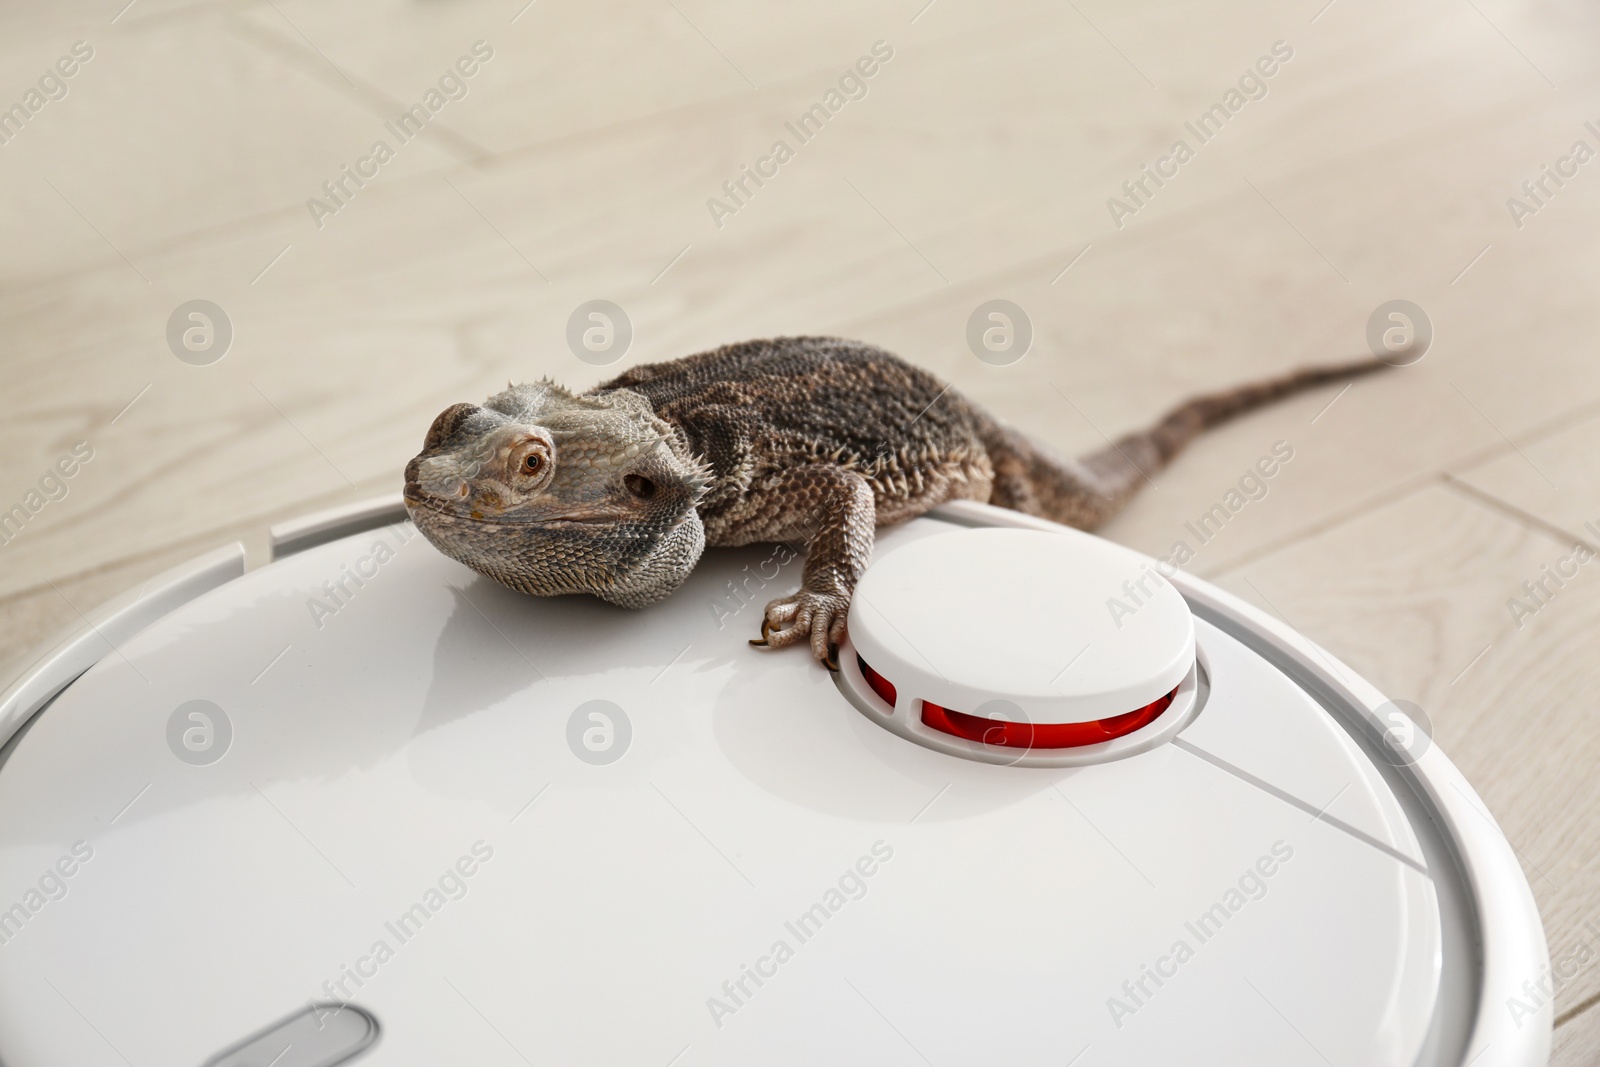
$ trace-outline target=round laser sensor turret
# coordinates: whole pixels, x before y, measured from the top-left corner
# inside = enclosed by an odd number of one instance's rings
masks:
[[[1145,556],[1085,534],[989,528],[964,530],[918,540],[888,551],[870,566],[859,584],[850,609],[846,647],[841,650],[841,685],[859,708],[887,727],[923,745],[992,763],[1059,765],[1105,761],[1148,748],[1177,732],[1195,712],[1197,665],[1194,622],[1186,601]]]

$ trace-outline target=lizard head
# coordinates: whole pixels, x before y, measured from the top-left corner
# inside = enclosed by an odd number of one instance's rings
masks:
[[[681,433],[655,415],[647,399],[627,389],[577,396],[548,381],[511,387],[480,405],[451,405],[432,422],[421,451],[405,468],[405,502],[416,527],[443,553],[512,588],[535,595],[590,593],[622,606],[639,608],[672,592],[694,567],[704,546],[704,531],[695,507],[711,483],[707,468],[690,453]]]

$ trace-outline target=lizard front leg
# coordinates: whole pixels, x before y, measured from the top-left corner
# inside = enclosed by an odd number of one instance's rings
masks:
[[[808,639],[815,658],[835,670],[834,652],[845,631],[847,613],[855,586],[867,565],[873,546],[876,515],[875,498],[870,484],[856,472],[835,467],[813,466],[786,472],[776,489],[779,506],[794,516],[794,530],[806,538],[809,547],[799,592],[768,603],[762,627],[762,640],[751,643],[779,648]]]

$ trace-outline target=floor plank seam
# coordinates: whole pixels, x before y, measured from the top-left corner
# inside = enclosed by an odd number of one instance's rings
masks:
[[[731,94],[723,94],[605,125],[499,151],[484,150],[463,136],[462,140],[481,156],[456,160],[455,166],[386,182],[369,197],[374,203],[412,193],[422,182],[441,174],[453,176],[463,170],[477,175],[515,164],[524,158],[550,154],[553,149],[590,138],[601,140],[637,127],[657,127],[663,118],[723,103]],[[247,234],[249,228],[276,217],[299,216],[302,205],[288,205],[128,251],[140,258],[199,247],[216,238]],[[865,328],[879,320],[913,314],[949,299],[949,292],[945,289],[912,298],[878,313],[845,320],[842,329]],[[1040,272],[1054,273],[1053,266],[1062,254],[1059,249],[974,279],[956,282],[957,286],[989,284]],[[229,12],[230,25],[243,22],[245,29],[238,32],[240,39],[258,47],[294,49],[296,69],[312,70],[302,66],[308,54],[297,46]],[[96,265],[30,281],[12,291],[21,292],[120,268],[121,260],[107,260]],[[1482,131],[1485,115],[1495,122],[1500,112],[1514,112],[1525,104],[1518,100],[1488,110],[1460,123],[1437,127],[1433,132],[1444,134],[1469,130]],[[1240,194],[1229,192],[1182,209],[1167,219],[1181,224],[1184,218],[1202,222],[1216,205]],[[1394,139],[1340,158],[1353,159],[1384,152],[1396,145],[1415,147],[1409,139]],[[1321,173],[1327,163],[1280,176],[1283,181]],[[322,69],[308,75],[336,84],[327,74],[326,64],[317,63]],[[811,71],[761,89],[800,81],[817,72]],[[257,35],[274,37],[272,45],[251,41]],[[1065,250],[1080,247],[1082,242],[1075,239],[1062,246]],[[387,94],[372,89],[374,97],[387,100]],[[361,106],[371,108],[372,100],[361,100]],[[1125,241],[1138,239],[1119,232]],[[341,91],[349,94],[348,84]]]
[[[1558,1015],[1555,1020],[1554,1025],[1558,1029],[1593,1008],[1600,1003],[1600,992],[1595,992],[1577,1004]]]
[[[1524,526],[1552,537],[1563,547],[1582,546],[1600,554],[1600,543],[1573,533],[1556,524],[1524,510],[1509,502],[1461,479],[1448,472],[1441,473],[1441,479],[1446,486],[1459,494],[1500,513]]]
[[[1065,243],[1060,250],[1033,258],[978,278],[954,282],[955,289],[965,286],[991,288],[1035,275],[1054,274],[1052,267],[1065,253],[1086,243],[1103,244],[1114,238],[1137,243],[1144,233],[1119,230],[1108,236],[1102,233],[1086,242],[1080,237]],[[951,290],[941,289],[926,296],[914,297],[882,310],[845,321],[842,328],[866,328],[880,321],[895,321],[930,310],[948,299]],[[1242,191],[1227,191],[1177,209],[1157,220],[1180,232],[1188,224],[1204,224],[1214,213],[1218,205],[1245,195]],[[1370,155],[1383,157],[1394,148],[1417,149],[1413,138],[1394,138],[1338,158],[1343,163]],[[1301,170],[1277,176],[1276,180],[1287,183],[1317,177],[1335,162],[1329,160]],[[1431,133],[1452,134],[1483,128],[1483,115],[1473,119],[1435,128]],[[1530,98],[1482,113],[1491,114],[1501,110],[1511,112],[1534,100]],[[1152,233],[1161,227],[1144,227]]]
[[[1468,469],[1508,455],[1516,448],[1537,443],[1591,419],[1600,413],[1600,397],[1568,408],[1544,421],[1511,435],[1505,443],[1493,447],[1492,454],[1485,456],[1474,453],[1442,466],[1442,470]]]
[[[308,52],[298,43],[251,19],[230,12],[224,17],[229,30],[237,39],[272,59],[286,62],[306,76],[315,78],[358,103],[377,120],[392,119],[411,105],[396,99],[364,78],[360,78],[333,64],[332,60]],[[457,163],[468,164],[487,158],[493,153],[446,125],[429,122],[423,132],[437,132],[439,141],[452,146],[451,154],[461,156]],[[347,81],[344,85],[327,75],[329,67]]]
[[[1553,435],[1584,421],[1600,412],[1600,400],[1593,400],[1573,407],[1512,437],[1513,444],[1494,443],[1442,463],[1433,471],[1421,474],[1385,492],[1367,498],[1320,521],[1222,562],[1204,576],[1209,580],[1224,576],[1285,548],[1360,517],[1364,513],[1397,501],[1435,478],[1446,485],[1480,492],[1454,474],[1453,470],[1468,470],[1513,453],[1515,444],[1525,444]],[[1497,510],[1513,510],[1518,521],[1539,526],[1565,544],[1574,539],[1574,535],[1553,524],[1521,511],[1489,494],[1483,494],[1483,502],[1493,504]],[[1600,546],[1575,538],[1599,552]]]
[[[1213,582],[1280,551],[1345,525],[1381,508],[1397,502],[1437,482],[1441,476],[1441,471],[1426,471],[1376,494],[1363,498],[1347,508],[1341,509],[1281,537],[1267,542],[1255,549],[1245,551],[1238,556],[1221,562],[1201,576]]]

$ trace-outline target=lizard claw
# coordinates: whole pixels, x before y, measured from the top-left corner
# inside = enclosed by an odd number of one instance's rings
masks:
[[[751,642],[778,649],[804,640],[809,642],[814,658],[832,670],[838,670],[836,654],[830,646],[836,646],[843,637],[849,602],[848,596],[803,589],[794,595],[776,600],[769,604],[763,621],[761,642]]]
[[[838,644],[830,643],[827,650],[827,656],[822,661],[823,666],[827,668],[830,672],[837,674],[840,669],[838,661]]]
[[[771,623],[768,619],[763,618],[761,631],[762,635],[760,639],[752,639],[748,642],[751,646],[762,647],[768,647],[770,634],[772,629]]]

